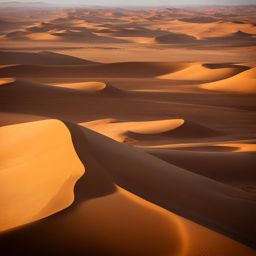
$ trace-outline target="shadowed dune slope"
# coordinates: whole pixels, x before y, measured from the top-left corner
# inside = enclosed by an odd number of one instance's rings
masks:
[[[109,77],[153,77],[169,73],[180,70],[186,67],[188,65],[183,63],[153,62],[124,62],[122,63],[118,63],[102,64],[87,66],[50,66],[28,65],[20,65],[14,66],[4,67],[0,69],[0,77],[7,77],[11,76],[20,77],[36,77],[40,76],[47,77]]]
[[[219,81],[211,83],[203,84],[199,86],[200,88],[210,90],[223,92],[244,93],[251,93],[255,94],[256,92],[256,69],[255,67],[243,72],[232,77]]]
[[[84,168],[77,155],[74,149],[69,131],[63,123],[56,120],[49,120],[45,121],[0,127],[1,144],[0,185],[1,194],[0,199],[1,214],[0,212],[0,231],[2,231],[22,225],[50,215],[67,207],[73,202],[74,198],[73,191],[74,185],[77,180],[84,172]]]
[[[209,147],[207,152],[207,147],[192,148],[186,148],[177,150],[173,149],[163,149],[159,148],[145,149],[147,152],[152,154],[168,162],[176,165],[181,167],[185,169],[224,183],[236,186],[246,191],[256,191],[256,183],[254,177],[255,173],[254,170],[256,166],[255,161],[256,156],[251,152],[231,152],[237,148],[230,147],[226,146],[227,147]],[[224,149],[229,149],[230,151],[225,152]]]
[[[33,65],[82,65],[95,64],[97,63],[87,60],[86,60],[79,58],[66,55],[47,51],[35,53],[29,52],[6,52],[2,51],[1,53],[0,51],[0,64],[12,64]]]
[[[0,244],[10,253],[34,253],[41,255],[52,253],[61,253],[77,255],[88,253],[111,255],[166,255],[189,256],[198,253],[207,253],[207,255],[231,255],[237,254],[255,255],[253,250],[226,237],[176,215],[144,199],[169,208],[176,206],[182,211],[191,211],[202,218],[207,218],[212,221],[216,227],[223,216],[234,221],[227,221],[228,224],[236,225],[242,221],[239,217],[245,215],[247,207],[251,204],[251,200],[246,193],[240,191],[186,171],[126,145],[122,145],[94,132],[70,123],[66,123],[72,137],[74,147],[81,161],[86,167],[86,173],[77,183],[75,189],[75,200],[74,205],[45,219],[2,234]],[[64,126],[60,121],[51,120],[24,124],[26,126],[38,126],[47,124],[51,122]],[[203,206],[207,201],[211,201],[209,212]],[[168,197],[169,207],[161,200]],[[223,206],[219,208],[214,205],[217,201]],[[47,173],[49,179],[55,174]],[[11,127],[20,127],[24,125],[15,125]],[[233,213],[238,211],[238,217]]]

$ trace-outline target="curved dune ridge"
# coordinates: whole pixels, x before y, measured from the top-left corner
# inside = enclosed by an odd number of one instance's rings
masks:
[[[177,119],[172,120],[158,121],[153,121],[151,124],[143,123],[143,125],[131,129],[127,131],[126,135],[129,137],[138,141],[161,139],[168,139],[166,138],[175,139],[182,139],[197,138],[201,138],[214,137],[222,135],[222,132],[213,129],[198,123],[189,120]],[[148,125],[147,129],[145,127]]]
[[[229,78],[219,81],[211,83],[203,84],[199,86],[200,88],[215,91],[225,92],[244,93],[251,93],[255,94],[256,92],[256,67],[255,67],[248,70]]]
[[[1,143],[0,152],[1,150],[0,195],[1,212],[0,215],[0,231],[6,230],[46,217],[67,207],[73,202],[74,198],[73,192],[74,184],[84,172],[84,167],[81,163],[74,149],[69,131],[62,122],[55,120],[44,121],[22,124],[6,126],[0,128]]]
[[[48,85],[52,85],[58,87],[73,89],[80,91],[87,92],[95,92],[102,93],[110,95],[120,95],[124,94],[125,91],[115,87],[108,83],[98,82],[74,82],[72,83],[51,83]]]
[[[138,124],[138,123],[134,125],[135,127],[130,128],[129,131],[132,132],[139,134],[159,134],[163,133],[176,129],[184,124],[184,120],[182,119],[173,119],[169,120],[165,120],[153,121],[142,122]]]
[[[129,139],[129,134],[148,135],[160,135],[169,132],[178,128],[184,124],[184,119],[175,119],[159,120],[149,121],[121,122],[117,120],[113,119],[102,119],[104,120],[99,120],[83,123],[82,125],[100,133],[111,138],[120,142],[124,142],[128,137]]]
[[[215,68],[210,68],[211,65],[195,64],[191,65],[185,69],[172,73],[157,77],[160,79],[182,80],[186,80],[205,81],[214,81],[231,77],[247,69],[247,67],[235,65],[219,65]]]
[[[200,204],[204,204],[206,199],[203,195],[208,195],[212,203],[209,207],[218,211],[223,208],[213,208],[219,193],[231,192],[234,197],[230,202],[226,197],[219,197],[218,200],[225,201],[232,209],[235,205],[237,191],[231,188],[190,173],[130,147],[116,143],[94,132],[70,123],[65,124],[57,120],[48,120],[17,125],[8,126],[1,128],[6,130],[4,135],[13,134],[18,129],[18,134],[25,131],[31,135],[31,130],[37,130],[37,134],[33,133],[28,142],[32,142],[35,135],[38,140],[38,144],[28,145],[25,151],[21,142],[17,148],[19,155],[7,164],[14,165],[20,171],[25,169],[27,173],[25,178],[17,180],[15,185],[27,184],[28,179],[32,181],[27,186],[34,186],[38,189],[33,191],[33,198],[40,198],[41,193],[40,184],[46,184],[50,188],[54,188],[59,191],[60,176],[56,181],[56,172],[67,178],[71,173],[63,175],[63,170],[71,168],[77,177],[83,175],[83,168],[72,148],[71,152],[67,149],[69,142],[63,138],[71,133],[75,149],[81,160],[87,167],[86,174],[77,183],[75,191],[75,207],[70,207],[61,213],[57,213],[45,219],[4,233],[1,239],[9,253],[36,253],[43,256],[47,253],[103,253],[109,255],[168,255],[187,256],[196,254],[219,255],[255,255],[253,250],[231,239],[185,219],[135,194],[142,194],[134,187],[148,190],[155,191],[154,196],[163,193],[171,195],[176,200],[171,200],[172,205],[177,204],[179,200],[177,196],[179,183],[176,179],[182,179],[186,184],[179,189],[187,190],[192,198],[198,194],[200,198],[193,200],[192,204],[199,200]],[[23,196],[26,204],[26,188],[22,187],[17,201],[8,197],[9,207],[15,208],[15,216],[19,216],[24,212],[24,205]],[[46,154],[43,162],[34,157],[35,164],[33,170],[17,164],[25,154],[38,153],[39,146],[41,155]],[[61,141],[61,145],[54,143],[49,144],[45,137],[57,140],[56,135]],[[56,197],[42,209],[49,212],[49,206],[56,205]],[[60,171],[49,155],[49,151],[57,161],[62,163]],[[61,191],[72,197],[70,187],[62,187]],[[113,183],[112,178],[123,187],[129,187],[135,192],[130,192]],[[239,202],[247,202],[240,191]],[[5,178],[4,183],[9,188],[11,181]],[[68,150],[65,154],[60,154],[61,159],[56,159],[58,153]],[[142,178],[145,188],[137,186]],[[159,176],[157,179],[151,170],[158,171]],[[73,163],[72,154],[77,165],[71,166],[69,160]],[[113,160],[110,155],[119,155],[118,159]],[[160,187],[165,186],[168,182],[168,192]],[[8,144],[19,143],[16,138]],[[39,220],[46,215],[37,215]],[[173,187],[174,196],[169,191]],[[42,245],[42,241],[47,242],[47,246]],[[211,218],[211,211],[206,214]],[[19,207],[21,200],[23,208]],[[31,217],[30,222],[36,220]],[[142,177],[139,170],[143,171]],[[54,134],[48,134],[55,130]],[[163,181],[159,183],[159,177]],[[109,190],[111,186],[115,190]],[[31,207],[35,207],[35,201]],[[29,207],[25,207],[26,213]],[[217,194],[211,192],[216,190]],[[198,186],[199,182],[203,187]],[[27,138],[22,139],[27,142]],[[187,210],[191,207],[187,205]]]

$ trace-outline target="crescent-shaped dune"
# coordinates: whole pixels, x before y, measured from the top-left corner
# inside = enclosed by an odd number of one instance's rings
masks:
[[[150,121],[138,123],[134,124],[134,127],[128,128],[128,131],[139,134],[145,134],[143,135],[149,134],[153,135],[154,134],[161,134],[176,129],[184,124],[184,120],[182,119],[172,119],[170,120],[164,120]]]
[[[182,80],[186,80],[205,81],[214,81],[231,77],[247,69],[247,67],[232,65],[225,65],[225,64],[217,66],[216,68],[211,68],[211,65],[193,64],[192,65],[185,69],[176,72],[161,76],[157,77],[160,79]]]
[[[172,119],[170,120],[154,121],[150,123],[145,122],[135,128],[128,129],[126,135],[131,138],[140,141],[146,140],[165,139],[169,138],[176,139],[202,138],[213,137],[222,135],[222,132],[209,128],[201,124],[193,122],[188,120],[178,119]]]
[[[211,83],[203,84],[199,86],[200,88],[215,91],[225,92],[242,93],[250,93],[255,94],[256,92],[256,69],[255,67],[248,70],[229,78],[219,81]]]
[[[135,134],[143,136],[143,135],[154,136],[160,135],[171,131],[176,129],[184,124],[184,119],[172,119],[162,120],[131,122],[121,122],[117,120],[111,119],[102,119],[104,120],[99,120],[83,123],[82,125],[100,133],[113,139],[120,142],[127,142],[130,134]]]
[[[46,217],[67,207],[73,202],[74,198],[73,192],[74,184],[84,172],[84,167],[80,161],[74,149],[69,131],[62,122],[55,120],[44,121],[22,124],[6,126],[0,128],[1,145],[0,150],[1,159],[0,184],[0,206],[1,210],[0,215],[0,232],[12,228]]]
[[[110,95],[119,95],[124,94],[124,91],[113,86],[108,83],[98,82],[76,82],[72,83],[52,83],[49,85],[55,85],[53,86],[67,88],[83,91],[86,92],[95,92],[102,93]]]

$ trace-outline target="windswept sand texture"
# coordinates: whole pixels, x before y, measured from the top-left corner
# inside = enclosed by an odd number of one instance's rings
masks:
[[[0,246],[5,255],[53,255],[202,256],[256,256],[256,229],[255,225],[256,207],[256,100],[255,51],[256,47],[255,6],[176,8],[59,8],[38,3],[34,4],[28,3],[20,4],[15,2],[2,4],[0,8],[0,230]]]

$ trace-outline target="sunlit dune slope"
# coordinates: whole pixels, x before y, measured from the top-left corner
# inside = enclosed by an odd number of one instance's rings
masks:
[[[255,67],[243,72],[232,77],[219,81],[211,83],[203,84],[199,86],[200,88],[210,90],[224,92],[245,93],[251,93],[255,94],[256,92],[256,69]]]
[[[237,65],[213,64],[193,64],[188,67],[188,68],[169,74],[158,77],[158,78],[163,79],[182,80],[209,81],[214,81],[231,77],[249,68],[242,66]]]
[[[0,127],[1,144],[0,185],[0,206],[1,210],[0,217],[0,231],[2,231],[25,224],[50,215],[63,209],[70,205],[74,199],[73,191],[74,185],[77,180],[84,172],[84,168],[77,155],[74,149],[69,131],[62,122],[55,120],[44,121]]]
[[[106,84],[101,82],[77,82],[73,83],[55,83],[50,85],[52,85],[67,88],[76,89],[86,91],[100,91],[105,89],[106,88]]]

